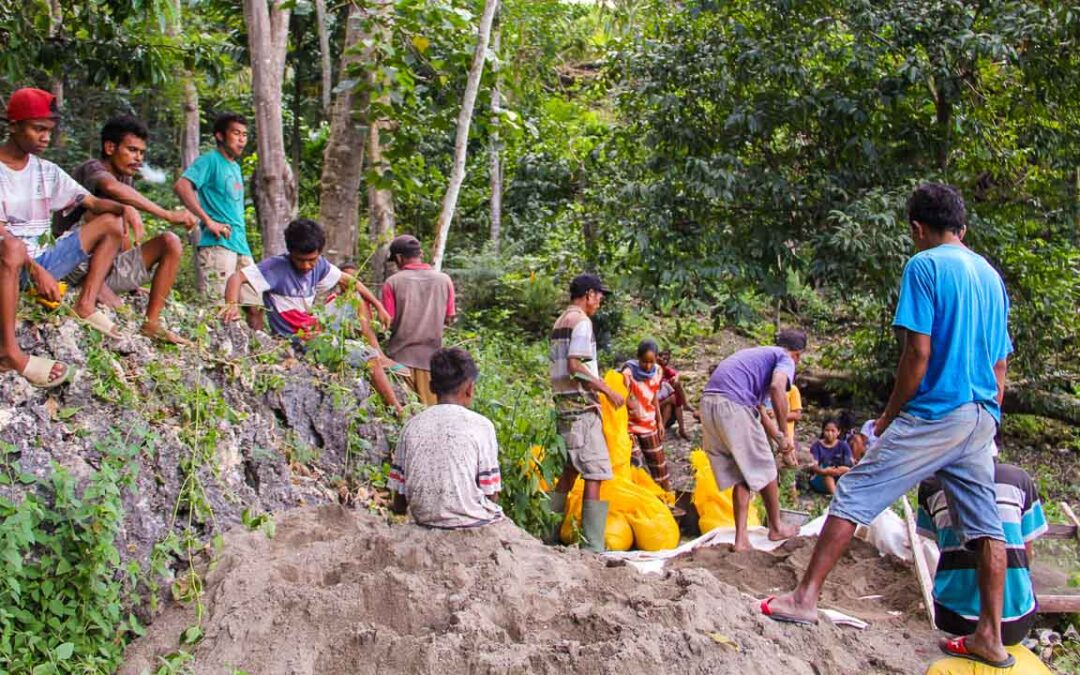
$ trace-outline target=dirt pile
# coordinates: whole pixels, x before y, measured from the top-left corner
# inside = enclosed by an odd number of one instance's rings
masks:
[[[261,674],[470,673],[793,673],[918,673],[937,651],[928,633],[915,634],[890,627],[858,632],[825,624],[812,628],[784,626],[759,616],[753,599],[687,560],[663,575],[643,575],[626,565],[610,566],[599,558],[573,550],[547,548],[509,523],[468,531],[432,531],[412,525],[388,525],[376,516],[329,506],[292,511],[280,517],[273,540],[255,532],[233,531],[206,579],[204,639],[193,648],[195,673],[223,673],[236,669]],[[178,650],[180,633],[195,622],[193,608],[172,605],[129,650],[123,673],[135,673],[154,664],[156,657]],[[739,576],[753,576],[756,570],[747,568]]]

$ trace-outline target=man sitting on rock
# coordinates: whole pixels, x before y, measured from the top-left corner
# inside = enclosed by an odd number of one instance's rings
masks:
[[[147,128],[136,119],[120,115],[107,121],[101,131],[101,158],[85,161],[73,171],[72,177],[95,196],[111,199],[154,216],[174,225],[181,225],[191,231],[198,223],[188,210],[167,210],[141,194],[134,186],[134,179],[141,169],[149,135]],[[122,303],[115,293],[130,293],[151,282],[150,294],[141,333],[152,339],[175,344],[186,344],[187,340],[166,329],[160,322],[160,314],[171,291],[179,268],[182,252],[181,240],[176,234],[167,232],[131,246],[126,236],[102,290],[102,302],[115,307]],[[69,214],[56,214],[53,219],[53,234],[59,236],[78,225],[86,209],[76,208]],[[82,265],[68,278],[76,281],[86,275],[87,265]]]
[[[32,285],[42,300],[56,303],[63,297],[57,280],[65,277],[80,264],[87,263],[89,267],[79,296],[71,308],[81,323],[113,337],[119,336],[114,324],[96,307],[98,296],[118,250],[125,228],[139,222],[137,211],[128,206],[94,197],[56,165],[39,157],[48,147],[60,117],[55,96],[43,90],[27,88],[13,92],[7,102],[8,138],[0,147],[0,370],[15,370],[36,387],[55,387],[67,381],[75,372],[70,365],[27,354],[20,349],[15,336],[16,314],[19,290]],[[53,212],[65,212],[81,206],[94,215],[48,247],[40,238],[49,231]]]
[[[431,388],[437,399],[437,404],[428,408],[408,421],[403,429],[393,457],[389,486],[395,493],[394,510],[403,514],[407,508],[419,525],[449,529],[469,528],[490,524],[503,519],[502,510],[496,502],[502,486],[495,427],[487,418],[470,410],[473,401],[478,370],[467,350],[456,347],[436,351],[430,360]]]
[[[356,288],[365,301],[373,304],[381,315],[387,315],[383,306],[365,286],[353,277],[347,275],[321,255],[326,241],[323,227],[311,219],[297,219],[288,224],[284,233],[287,252],[234,272],[227,281],[225,293],[226,306],[221,315],[224,321],[231,322],[239,318],[239,305],[260,310],[247,313],[249,326],[257,331],[264,329],[263,307],[269,315],[269,324],[272,331],[279,336],[295,339],[296,346],[302,349],[302,340],[311,337],[320,331],[319,320],[311,313],[317,295],[329,293],[343,280]],[[373,386],[385,403],[400,415],[402,409],[379,358],[381,354],[377,348],[356,341],[346,340],[346,361],[355,367],[368,366]]]

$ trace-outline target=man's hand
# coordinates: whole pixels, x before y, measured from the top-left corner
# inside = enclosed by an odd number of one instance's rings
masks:
[[[880,438],[881,436],[890,425],[895,418],[895,416],[891,416],[887,413],[885,413],[875,421],[874,433],[876,437]]]
[[[141,216],[136,208],[129,206],[124,206],[122,216],[126,231],[134,232],[134,244],[139,245],[145,237],[145,231]]]
[[[835,474],[836,477],[840,477],[844,475],[850,471],[850,467],[843,466],[839,466],[834,468]]]
[[[380,322],[384,328],[389,328],[392,322],[392,318],[389,313],[381,303],[376,307],[378,316]]]
[[[216,237],[220,239],[222,238],[227,239],[231,237],[231,230],[230,226],[211,220],[207,220],[204,224],[207,230],[211,232]]]
[[[186,209],[180,209],[170,212],[168,220],[172,225],[176,225],[183,226],[186,230],[190,231],[198,225],[198,220],[191,212]]]
[[[230,323],[239,319],[239,311],[237,303],[233,302],[227,302],[225,306],[219,314],[222,321],[226,323]]]
[[[782,438],[777,440],[780,449],[783,454],[790,454],[795,452],[795,444],[793,439],[785,435]]]
[[[666,435],[666,431],[665,427],[661,424],[662,425],[658,425],[658,436],[661,442],[665,441],[664,440]]]
[[[610,388],[605,386],[602,392],[616,409],[622,407],[625,403],[625,398]]]
[[[30,276],[39,297],[49,302],[59,302],[62,298],[57,280],[42,266],[34,262],[31,267]]]

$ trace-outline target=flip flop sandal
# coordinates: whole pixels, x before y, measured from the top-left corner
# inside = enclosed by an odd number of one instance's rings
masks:
[[[775,599],[775,596],[770,596],[760,602],[760,612],[767,617],[779,622],[801,625],[815,625],[819,622],[815,619],[811,620],[778,613],[771,609],[770,605],[771,601]]]
[[[84,318],[76,316],[81,323],[101,332],[111,338],[118,339],[123,336],[116,328],[115,324],[100,310],[96,310],[91,314]]]
[[[63,364],[64,370],[62,375],[51,379],[52,371],[58,361],[30,355],[27,363],[20,375],[33,386],[40,389],[51,389],[70,381],[76,371],[75,366],[68,364]]]
[[[186,338],[169,330],[163,326],[159,325],[149,329],[145,324],[140,330],[140,334],[151,339],[170,344],[181,346],[191,346],[193,343]]]
[[[1004,660],[995,662],[973,653],[969,651],[966,645],[967,636],[964,636],[944,641],[939,643],[939,647],[943,653],[949,656],[968,660],[998,669],[1008,669],[1013,667],[1016,662],[1014,656],[1010,655]]]

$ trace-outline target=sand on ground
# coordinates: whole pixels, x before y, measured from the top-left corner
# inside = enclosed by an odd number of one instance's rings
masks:
[[[809,628],[780,624],[759,615],[754,597],[789,585],[809,554],[807,542],[793,542],[775,554],[734,555],[719,549],[704,550],[671,566],[662,574],[647,575],[578,550],[546,547],[508,522],[473,530],[436,531],[409,524],[389,525],[383,517],[338,506],[300,509],[278,517],[276,537],[239,529],[227,534],[224,547],[206,573],[202,642],[185,648],[195,655],[194,673],[216,673],[355,675],[382,673],[611,673],[621,675],[665,673],[813,674],[852,673],[921,673],[937,655],[933,632],[918,629],[918,620],[887,614],[918,600],[896,601],[895,595],[910,595],[914,585],[889,561],[881,562],[859,548],[843,562],[831,591],[833,604],[874,620],[864,632],[827,623]],[[143,637],[130,646],[122,673],[137,673],[154,666],[158,657],[178,650],[180,634],[196,621],[194,608],[171,603]],[[851,600],[867,594],[884,594],[889,602]]]

